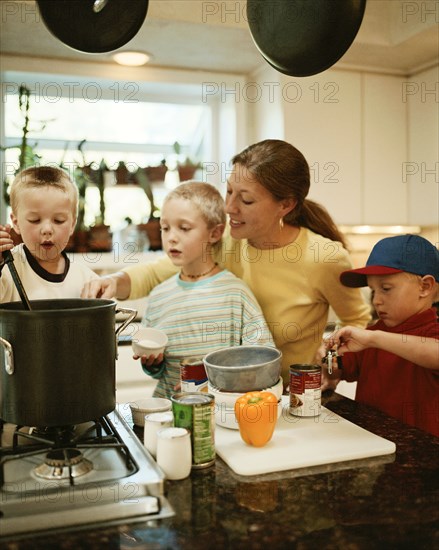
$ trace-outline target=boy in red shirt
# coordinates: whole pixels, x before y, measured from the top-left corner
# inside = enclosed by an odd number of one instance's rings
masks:
[[[372,302],[379,319],[374,325],[365,330],[352,327],[345,327],[334,333],[326,343],[327,348],[338,346],[338,353],[344,357],[330,376],[325,370],[323,387],[333,386],[338,380],[357,381],[356,400],[375,407],[403,422],[439,436],[439,327],[436,309],[432,307],[437,298],[439,275],[439,252],[428,240],[416,235],[402,235],[383,239],[374,246],[365,267],[344,272],[339,276],[342,284],[349,287],[370,286],[372,293]]]

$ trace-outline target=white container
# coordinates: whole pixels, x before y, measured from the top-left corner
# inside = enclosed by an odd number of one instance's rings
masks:
[[[144,445],[154,458],[156,457],[157,447],[157,432],[161,429],[173,426],[173,414],[171,410],[166,412],[159,412],[146,415],[144,421]]]
[[[231,429],[239,430],[239,425],[235,415],[234,408],[236,400],[244,394],[241,393],[227,392],[219,390],[208,383],[208,393],[213,395],[215,398],[215,423],[220,426]],[[283,381],[281,377],[276,385],[270,388],[267,388],[260,391],[267,391],[272,393],[278,398],[278,419],[282,412],[282,406],[281,399],[283,391]]]
[[[171,410],[172,406],[172,403],[169,399],[157,397],[150,397],[146,398],[140,399],[129,403],[134,424],[143,428],[144,424],[144,420],[146,415],[158,412],[163,412]]]
[[[180,480],[188,477],[191,471],[192,463],[192,455],[190,433],[186,428],[174,427],[162,428],[157,433],[157,463],[169,480]]]
[[[168,336],[161,330],[150,327],[139,329],[132,338],[132,349],[135,355],[140,357],[144,356],[148,357],[152,356],[156,357],[162,353],[163,353],[168,342]]]

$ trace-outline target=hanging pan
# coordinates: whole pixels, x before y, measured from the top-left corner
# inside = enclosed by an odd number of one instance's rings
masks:
[[[123,46],[135,36],[144,22],[147,12],[149,0],[37,0],[41,16],[46,26],[53,35],[66,45],[81,52],[97,54],[113,51]]]
[[[303,77],[323,72],[339,60],[349,48],[358,32],[364,15],[366,0],[247,0],[247,16],[251,34],[258,49],[266,61],[278,71],[290,76]]]

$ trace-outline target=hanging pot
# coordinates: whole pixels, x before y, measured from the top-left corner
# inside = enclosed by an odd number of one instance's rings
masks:
[[[247,16],[251,34],[256,45],[265,60],[278,71],[290,76],[303,77],[319,73],[329,68],[341,58],[351,45],[361,25],[367,0],[247,0]]]
[[[96,419],[115,409],[115,363],[117,356],[117,335],[136,317],[136,310],[117,308],[116,301],[100,299],[31,300],[32,311],[24,310],[20,301],[0,305],[0,419],[19,425],[45,427],[72,425]],[[115,330],[115,316],[119,311],[130,316]]]
[[[53,35],[66,45],[82,52],[95,54],[109,52],[121,47],[131,40],[137,33],[141,27],[146,17],[149,0],[37,0],[41,16],[46,26]]]

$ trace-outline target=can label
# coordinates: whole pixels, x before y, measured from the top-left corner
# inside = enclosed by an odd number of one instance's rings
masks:
[[[319,416],[321,412],[321,367],[314,365],[301,364],[290,366],[290,382],[289,386],[290,398],[290,402],[289,413],[294,416],[309,417]]]
[[[180,369],[181,391],[186,393],[199,392],[203,392],[207,393],[208,389],[208,379],[204,365],[203,360],[197,357],[191,357],[180,361]]]
[[[214,396],[208,394],[197,392],[192,393],[181,393],[171,396],[173,415],[174,413],[174,426],[188,429],[191,435],[192,457],[192,468],[202,468],[207,467],[213,464],[215,460],[215,454],[214,431],[215,427],[214,418]]]

